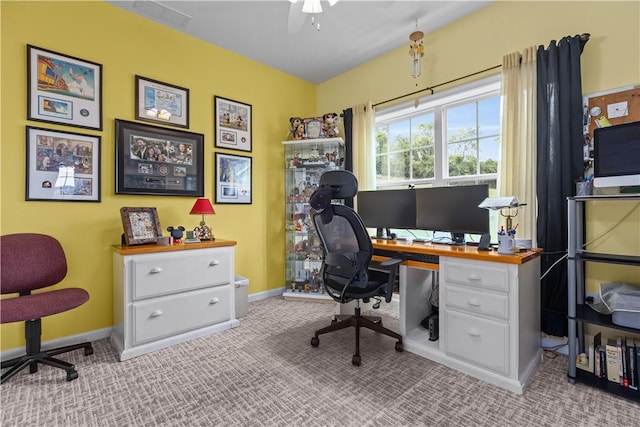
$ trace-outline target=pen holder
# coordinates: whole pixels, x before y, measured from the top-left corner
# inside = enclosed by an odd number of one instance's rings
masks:
[[[512,235],[506,234],[498,234],[498,253],[503,254],[514,254],[516,247],[515,239]]]
[[[587,180],[589,181],[580,181],[576,182],[576,196],[590,196],[592,193],[592,180]]]

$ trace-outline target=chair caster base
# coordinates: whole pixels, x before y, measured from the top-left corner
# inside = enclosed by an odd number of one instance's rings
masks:
[[[319,338],[317,337],[312,337],[311,342],[311,346],[316,347],[320,346],[319,345]]]
[[[352,365],[357,366],[361,366],[361,356],[359,355],[353,355],[352,360]]]
[[[402,352],[404,351],[404,347],[402,342],[401,341],[397,341],[395,345],[395,350],[398,352]]]
[[[78,377],[79,376],[77,371],[75,370],[69,370],[71,371],[67,371],[66,381],[71,381],[77,379]]]

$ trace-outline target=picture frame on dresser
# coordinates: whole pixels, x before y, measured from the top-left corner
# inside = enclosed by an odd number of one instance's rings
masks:
[[[116,177],[115,194],[160,195],[199,197],[204,196],[204,135],[196,133],[115,119],[116,135]]]
[[[185,128],[189,128],[189,89],[136,75],[135,78],[136,119],[143,121]]]
[[[162,237],[162,232],[156,207],[122,207],[120,211],[124,232],[124,239],[127,246],[144,244],[156,243],[159,237]]]
[[[31,45],[27,45],[27,119],[32,120],[84,128],[102,130],[102,65],[97,63],[41,48]]]
[[[27,164],[26,169],[26,201],[56,201],[101,202],[101,136],[91,135],[27,126],[26,131]]]
[[[215,144],[216,147],[250,152],[252,151],[252,106],[247,104],[218,96],[214,96],[215,112],[214,122]]]
[[[252,157],[232,155],[221,153],[215,153],[215,203],[226,204],[252,204]]]

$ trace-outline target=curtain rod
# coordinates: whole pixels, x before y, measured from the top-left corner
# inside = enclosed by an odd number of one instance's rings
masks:
[[[483,73],[489,71],[502,67],[501,64],[483,70],[450,80],[449,81],[432,86],[416,91],[383,101],[373,104],[374,108],[379,105],[391,102],[397,100],[420,93],[427,91],[431,91],[432,96],[434,93],[433,89],[442,86],[461,80]]]

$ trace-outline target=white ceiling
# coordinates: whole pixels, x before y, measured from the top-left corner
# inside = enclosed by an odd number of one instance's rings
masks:
[[[312,25],[310,15],[304,14],[305,22],[297,33],[290,34],[288,30],[289,13],[291,4],[288,0],[268,1],[227,1],[207,0],[156,1],[140,0],[132,1],[106,0],[110,3],[132,12],[254,60],[316,84],[329,79],[387,52],[409,44],[408,35],[416,29],[416,19],[419,29],[426,34],[474,12],[494,1],[371,1],[341,0],[330,8],[328,1],[322,0],[323,13],[314,16],[320,24],[320,32]]]

